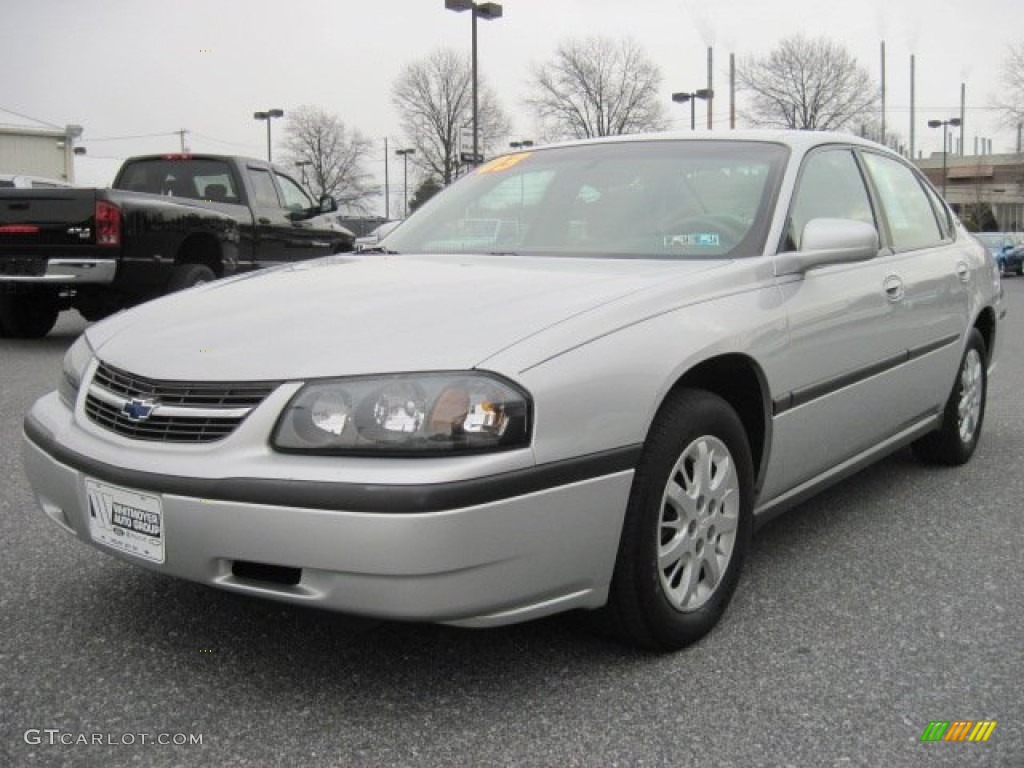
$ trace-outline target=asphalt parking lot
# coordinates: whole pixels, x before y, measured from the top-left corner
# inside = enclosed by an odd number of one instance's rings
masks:
[[[1001,364],[992,383],[983,439],[971,465],[955,470],[928,468],[903,451],[785,515],[759,532],[736,598],[721,624],[699,645],[672,656],[641,655],[591,633],[583,616],[569,615],[525,625],[482,631],[364,621],[235,596],[153,574],[113,559],[64,535],[36,506],[20,466],[21,419],[33,400],[54,387],[61,357],[83,324],[76,316],[64,317],[48,339],[0,342],[0,766],[477,766],[1024,766],[1024,573],[1021,556],[1024,479],[1024,278],[1008,278]],[[997,724],[986,743],[920,743],[929,721],[994,720]]]

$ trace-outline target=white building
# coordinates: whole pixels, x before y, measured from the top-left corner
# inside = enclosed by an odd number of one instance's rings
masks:
[[[7,125],[0,125],[0,173],[28,175],[46,177],[74,183],[73,141],[81,135],[82,127],[70,124],[63,130]]]

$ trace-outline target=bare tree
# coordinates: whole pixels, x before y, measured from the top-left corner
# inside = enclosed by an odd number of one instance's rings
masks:
[[[659,100],[659,89],[662,79],[661,71],[634,40],[593,36],[588,38],[566,40],[559,45],[551,61],[533,66],[526,104],[533,109],[545,138],[583,138],[662,130],[667,127],[664,108]]]
[[[370,201],[380,193],[365,165],[372,150],[372,141],[356,130],[350,131],[338,117],[313,106],[305,105],[289,111],[283,144],[289,163],[308,163],[304,180],[316,195],[329,194],[335,197],[340,210],[350,213],[369,213]]]
[[[1015,43],[1008,46],[1002,69],[1000,81],[1002,88],[1000,95],[993,99],[993,105],[999,112],[1001,121],[1007,126],[1016,127],[1024,122],[1024,43]]]
[[[449,49],[438,49],[425,58],[406,65],[392,86],[392,102],[399,112],[402,129],[416,153],[409,159],[429,174],[448,184],[456,177],[459,167],[459,136],[463,129],[472,130],[472,72],[469,60]],[[478,119],[480,152],[486,156],[510,131],[509,121],[492,90],[481,80],[478,84]]]
[[[838,130],[857,126],[877,111],[878,88],[868,72],[845,47],[826,38],[809,39],[800,34],[783,39],[776,48],[763,57],[750,57],[739,62],[736,73],[738,88],[750,94],[750,104],[743,112],[743,117],[755,127],[791,128],[809,130]]]

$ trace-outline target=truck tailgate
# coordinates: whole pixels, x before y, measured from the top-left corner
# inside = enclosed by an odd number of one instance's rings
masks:
[[[94,233],[95,189],[68,189],[12,190],[0,192],[0,252],[22,251],[25,246],[46,246],[69,247],[92,245],[95,241]]]

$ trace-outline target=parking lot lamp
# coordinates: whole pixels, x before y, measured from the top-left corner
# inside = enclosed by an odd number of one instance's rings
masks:
[[[481,159],[479,152],[478,99],[477,33],[477,19],[492,20],[502,18],[503,8],[501,4],[493,2],[478,3],[473,0],[445,0],[445,9],[457,12],[471,11],[472,23],[472,117],[473,151],[472,165],[476,165]]]
[[[267,154],[268,162],[272,162],[271,137],[271,122],[272,118],[278,118],[283,117],[284,113],[282,109],[271,109],[266,111],[260,111],[254,112],[254,119],[259,120],[265,120],[267,124]]]
[[[416,149],[412,148],[400,149],[396,151],[396,155],[403,157],[404,190],[403,194],[404,204],[404,218],[408,218],[408,207],[409,203],[408,192],[408,175],[407,171],[408,165],[408,156],[415,153]]]
[[[946,196],[947,174],[947,162],[948,126],[959,127],[962,121],[958,118],[951,118],[946,120],[928,120],[927,126],[933,128],[937,128],[941,126],[943,129],[943,147],[942,158],[943,162],[942,171],[942,194],[944,199]]]
[[[695,103],[696,99],[709,100],[713,97],[713,90],[704,88],[706,89],[698,89],[692,92],[678,92],[672,94],[672,101],[678,103],[684,103],[689,102],[691,109],[691,131],[695,130]]]

